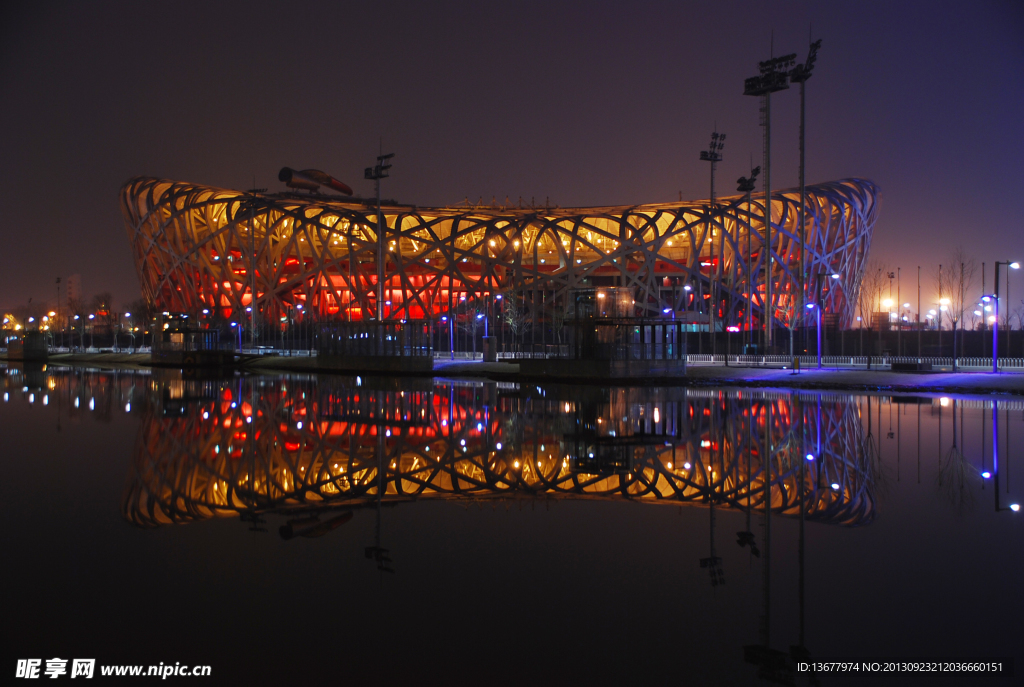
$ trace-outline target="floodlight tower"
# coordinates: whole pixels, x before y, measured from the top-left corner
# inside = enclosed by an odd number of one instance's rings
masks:
[[[800,257],[800,293],[799,300],[794,312],[803,313],[803,301],[805,297],[806,283],[805,263],[806,241],[805,210],[805,83],[812,75],[813,68],[821,43],[820,39],[810,44],[808,56],[804,64],[798,65],[791,70],[789,76],[791,82],[800,84],[799,170],[800,200],[799,218],[801,242]],[[792,336],[790,341],[792,349]]]
[[[381,211],[380,179],[389,177],[388,171],[392,166],[389,161],[395,154],[378,155],[376,166],[364,168],[364,179],[375,180],[375,189],[377,204],[377,242],[378,246],[377,265],[377,321],[383,321],[385,262],[385,234]]]
[[[752,273],[751,254],[752,215],[751,210],[751,196],[756,184],[756,179],[760,171],[759,165],[751,171],[750,177],[740,177],[737,181],[737,191],[746,194],[747,214],[747,270],[748,290],[747,317],[747,332],[748,344],[752,338],[752,314],[753,292],[755,285]]]
[[[712,355],[716,354],[715,321],[715,311],[717,307],[716,286],[717,282],[720,278],[722,257],[724,253],[724,232],[722,236],[722,241],[717,269],[715,262],[714,231],[715,183],[714,185],[716,164],[722,160],[721,150],[723,149],[726,136],[715,131],[712,135],[709,150],[700,152],[700,160],[710,162],[710,192],[709,223],[711,268],[709,272],[711,306],[710,310],[709,331],[711,337]]]
[[[765,246],[767,250],[766,263],[766,293],[765,308],[766,346],[772,346],[772,325],[774,318],[774,311],[772,295],[773,266],[772,249],[773,240],[771,222],[770,140],[770,97],[772,93],[789,88],[789,70],[795,62],[796,54],[790,54],[778,58],[774,58],[759,63],[759,75],[746,79],[744,85],[744,95],[763,97],[764,157],[765,175],[764,179],[765,199],[765,229],[766,235]]]

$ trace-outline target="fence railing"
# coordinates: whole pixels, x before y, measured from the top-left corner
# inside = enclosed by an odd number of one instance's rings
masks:
[[[416,321],[410,322],[390,321],[374,322],[333,323],[321,325],[318,340],[318,353],[322,355],[357,356],[418,357],[433,355],[432,328],[430,321]]]
[[[881,369],[897,364],[930,364],[934,368],[954,368],[954,359],[950,357],[880,356],[822,356],[822,367],[868,368]],[[686,356],[688,364],[762,366],[768,365],[775,366],[779,365],[792,366],[798,359],[802,368],[816,367],[818,358],[813,355],[792,356],[784,355],[758,355],[690,354]],[[964,357],[955,359],[955,369],[974,370],[992,370],[992,357]],[[998,358],[999,369],[1024,371],[1024,358]]]

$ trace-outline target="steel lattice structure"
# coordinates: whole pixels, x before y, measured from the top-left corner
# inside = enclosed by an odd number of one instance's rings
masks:
[[[874,469],[864,451],[859,407],[852,396],[637,388],[558,394],[556,389],[528,396],[517,390],[499,396],[482,384],[428,382],[420,390],[374,390],[335,380],[262,380],[226,384],[187,382],[164,388],[143,419],[122,507],[125,518],[143,528],[224,517],[365,507],[374,504],[379,490],[385,503],[422,500],[593,499],[647,503],[709,505],[742,510],[764,509],[766,502],[774,513],[847,526],[868,524],[874,519]],[[804,460],[809,451],[817,455],[814,462]]]
[[[383,207],[386,256],[384,309],[377,304],[377,224],[375,208],[370,202],[317,195],[248,193],[140,176],[127,182],[121,190],[121,203],[144,296],[158,308],[199,315],[205,309],[225,318],[237,318],[251,303],[254,280],[257,311],[265,321],[276,322],[298,305],[319,318],[356,319],[379,316],[395,319],[429,318],[500,292],[515,294],[535,317],[553,308],[567,308],[567,292],[583,287],[617,286],[632,288],[639,316],[659,316],[668,308],[692,322],[706,321],[711,276],[720,274],[718,322],[745,328],[749,303],[755,328],[762,325],[765,264],[764,202],[740,196],[720,198],[713,207],[703,201],[583,209],[502,207],[421,208],[391,204]],[[850,324],[878,210],[878,188],[867,180],[849,179],[807,186],[806,294],[813,300],[822,290],[826,312],[837,314],[841,327]],[[799,191],[775,191],[772,197],[773,311],[777,327],[790,324],[800,282]],[[818,285],[818,274],[840,274],[836,282]]]

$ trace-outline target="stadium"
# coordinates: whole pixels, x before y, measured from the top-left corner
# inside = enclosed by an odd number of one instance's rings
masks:
[[[878,188],[869,180],[849,179],[806,186],[805,238],[800,235],[798,189],[772,192],[770,237],[765,235],[764,194],[722,197],[712,205],[707,200],[610,207],[579,208],[463,205],[427,208],[384,201],[380,235],[376,201],[310,192],[245,192],[148,177],[130,179],[120,190],[121,205],[144,297],[157,309],[231,320],[247,320],[253,304],[261,321],[275,323],[297,317],[344,321],[377,320],[429,320],[493,303],[499,295],[534,318],[563,317],[576,290],[609,288],[631,295],[630,317],[671,317],[699,329],[759,330],[770,312],[774,327],[792,327],[802,285],[807,302],[818,302],[840,327],[850,326],[878,209]],[[768,274],[772,301],[766,305]]]

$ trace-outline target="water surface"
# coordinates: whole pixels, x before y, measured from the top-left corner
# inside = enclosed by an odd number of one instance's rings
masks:
[[[9,556],[7,658],[95,657],[99,663],[210,663],[217,684],[242,678],[258,685],[317,679],[357,683],[502,684],[577,682],[809,683],[791,667],[801,657],[1021,658],[1023,515],[1008,509],[1024,497],[1024,403],[1011,399],[864,395],[776,390],[537,386],[480,382],[312,376],[234,376],[193,379],[172,373],[8,368],[0,417],[4,451],[4,547]],[[866,684],[864,676],[825,676],[822,684]],[[870,683],[914,684],[907,676]]]

